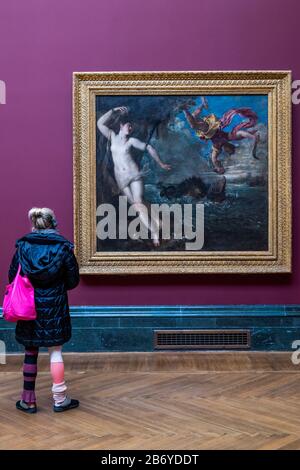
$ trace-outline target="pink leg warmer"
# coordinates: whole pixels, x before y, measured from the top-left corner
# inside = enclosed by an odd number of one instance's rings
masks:
[[[62,362],[51,362],[50,367],[52,378],[53,383],[56,384],[60,383],[64,381],[64,363]]]
[[[56,405],[63,402],[66,398],[66,392],[67,388],[64,379],[64,364],[62,356],[62,346],[55,347],[49,348],[50,360],[50,368],[52,377],[53,385],[52,387],[53,399]]]

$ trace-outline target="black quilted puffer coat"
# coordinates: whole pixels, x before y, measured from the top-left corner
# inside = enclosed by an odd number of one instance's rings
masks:
[[[45,229],[27,234],[16,241],[16,251],[11,262],[8,277],[11,284],[17,272],[19,261],[21,265],[21,275],[27,275],[34,287],[35,303],[37,314],[37,319],[33,321],[18,321],[16,327],[16,340],[26,347],[48,347],[62,345],[71,338],[71,325],[67,291],[76,287],[79,283],[79,270],[77,261],[73,251],[74,245],[54,229]]]

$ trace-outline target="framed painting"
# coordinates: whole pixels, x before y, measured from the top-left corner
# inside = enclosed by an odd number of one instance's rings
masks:
[[[74,72],[73,83],[74,187],[74,233],[75,251],[82,274],[219,273],[290,273],[291,269],[291,77],[290,71],[237,71],[233,72]]]

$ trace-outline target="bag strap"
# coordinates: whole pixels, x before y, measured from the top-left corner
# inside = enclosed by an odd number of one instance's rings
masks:
[[[22,268],[20,261],[20,255],[21,249],[19,244],[18,246],[18,259],[19,265],[18,269],[18,273],[19,275],[20,271]]]
[[[17,282],[16,281],[19,275],[20,275],[21,266],[20,262],[18,268],[18,269],[15,277],[13,281],[13,283],[12,296],[13,296],[15,291]]]
[[[20,273],[21,269],[21,265],[19,262],[19,264],[16,276],[18,276]]]
[[[14,292],[16,287],[16,282],[15,282],[17,278],[20,274],[21,269],[20,258],[20,247],[18,247],[18,253],[19,263],[17,272],[13,281],[13,285],[12,296]]]

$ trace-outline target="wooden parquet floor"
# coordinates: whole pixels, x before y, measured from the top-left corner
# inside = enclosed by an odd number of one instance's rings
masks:
[[[215,353],[170,353],[88,355],[83,359],[77,355],[65,355],[66,373],[70,395],[81,400],[81,408],[57,415],[51,409],[50,375],[46,370],[47,357],[41,357],[37,386],[39,412],[34,415],[27,415],[15,409],[15,402],[18,398],[22,380],[20,369],[21,357],[9,359],[7,366],[0,366],[0,449],[127,449],[160,449],[164,450],[193,449],[300,449],[300,366],[292,366],[287,355],[264,353]]]

